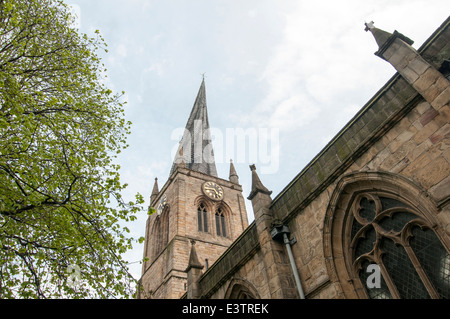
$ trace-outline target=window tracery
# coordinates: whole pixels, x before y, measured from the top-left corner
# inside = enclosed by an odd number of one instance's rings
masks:
[[[415,209],[400,199],[378,192],[367,192],[356,196],[351,205],[350,245],[348,254],[351,258],[351,267],[370,298],[450,298],[450,269],[449,265],[450,255],[434,231],[432,225]],[[368,288],[367,283],[371,274],[368,267],[374,264],[378,265],[381,276],[378,287]]]

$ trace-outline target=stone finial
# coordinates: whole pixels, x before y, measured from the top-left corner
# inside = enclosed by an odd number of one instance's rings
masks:
[[[230,160],[230,169],[229,178],[230,182],[234,183],[235,184],[239,184],[239,178],[235,169],[233,162],[233,160]]]
[[[259,193],[262,193],[270,196],[272,193],[272,191],[269,191],[262,183],[256,171],[256,165],[254,164],[249,166],[252,172],[252,189],[248,199],[251,200]]]
[[[158,182],[157,183],[158,179],[159,178],[155,178],[155,180],[152,192],[150,198],[150,203],[151,205],[154,204],[154,200],[155,200],[159,193]]]
[[[403,41],[409,45],[412,45],[414,42],[410,39],[397,31],[395,31],[392,33],[382,30],[374,26],[374,22],[365,23],[365,32],[370,31],[372,34],[379,48],[379,50],[374,54],[383,58],[383,53],[391,46],[394,41],[398,38]]]
[[[201,294],[201,287],[199,281],[202,275],[202,270],[204,267],[199,261],[196,251],[195,246],[195,240],[191,240],[191,249],[189,259],[188,266],[185,271],[187,274],[187,299],[196,299],[200,298]]]
[[[196,242],[194,241],[196,240],[191,240],[191,248],[188,265],[186,272],[193,268],[199,269],[203,269],[204,267],[200,262],[197,255],[195,247]]]

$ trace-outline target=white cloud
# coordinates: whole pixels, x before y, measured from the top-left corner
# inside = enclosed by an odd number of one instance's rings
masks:
[[[128,53],[127,46],[124,44],[122,43],[117,46],[117,53],[120,57],[124,58],[127,57]]]
[[[151,43],[154,44],[155,44],[165,37],[165,34],[163,33],[159,33],[155,35],[151,38]]]
[[[274,109],[268,120],[267,127],[278,128],[285,130],[292,130],[307,124],[318,116],[318,111],[312,103],[302,94],[294,94],[281,100]]]
[[[159,76],[163,76],[166,63],[165,59],[164,61],[152,63],[151,65],[144,70],[144,72],[148,73],[149,72],[153,72],[157,74]]]
[[[363,6],[360,1],[327,1],[325,6],[324,1],[315,1],[301,2],[291,1],[281,14],[284,18],[284,27],[279,43],[273,48],[273,53],[259,79],[268,88],[259,103],[254,110],[254,114],[250,117],[242,117],[243,121],[256,125],[264,125],[275,126],[285,131],[298,130],[315,120],[321,112],[331,108],[335,108],[344,101],[336,100],[339,96],[352,94],[358,90],[363,90],[377,82],[376,68],[365,70],[366,66],[377,60],[371,53],[375,51],[374,42],[369,35],[364,32],[364,17],[372,10],[372,6]],[[367,76],[367,83],[361,83],[361,75],[363,71]],[[372,45],[373,51],[367,51],[368,43]]]

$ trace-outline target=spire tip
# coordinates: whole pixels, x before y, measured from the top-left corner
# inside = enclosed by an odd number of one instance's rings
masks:
[[[366,21],[365,23],[365,30],[366,32],[374,28],[374,22],[372,21],[368,23]]]

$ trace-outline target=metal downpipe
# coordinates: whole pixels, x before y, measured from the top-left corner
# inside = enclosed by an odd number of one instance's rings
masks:
[[[305,299],[305,297],[301,283],[298,271],[295,262],[292,252],[291,245],[291,243],[288,237],[287,233],[283,233],[284,244],[285,243],[289,258],[291,266],[294,276],[297,288],[299,293],[300,299]]]

